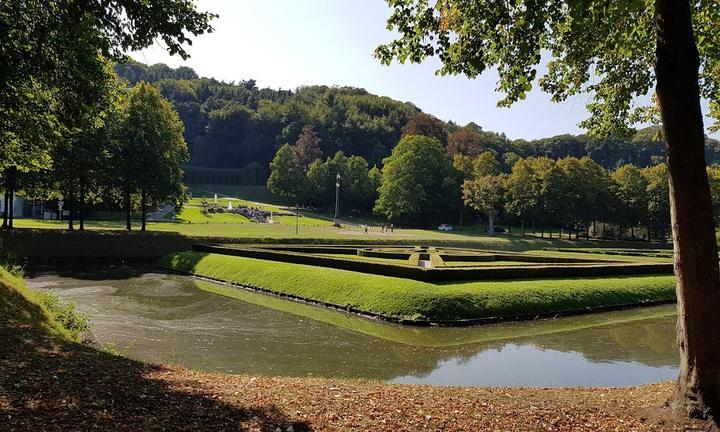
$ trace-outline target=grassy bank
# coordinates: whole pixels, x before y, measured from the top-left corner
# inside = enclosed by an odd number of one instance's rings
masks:
[[[675,285],[673,276],[646,276],[533,280],[487,281],[452,283],[432,283],[311,266],[195,252],[182,252],[165,256],[160,262],[165,269],[226,281],[230,283],[259,288],[278,294],[329,304],[340,308],[380,315],[394,320],[429,321],[471,320],[538,315],[675,300]]]
[[[83,315],[76,313],[72,304],[62,304],[50,293],[42,291],[34,292],[25,286],[24,282],[19,275],[14,275],[5,268],[0,266],[0,318],[0,336],[8,334],[12,329],[23,328],[30,328],[63,340],[76,341],[79,337],[81,331],[87,328],[87,319]]]

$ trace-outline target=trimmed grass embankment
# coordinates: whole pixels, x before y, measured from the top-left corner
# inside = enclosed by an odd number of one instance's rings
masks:
[[[190,274],[305,301],[407,324],[461,324],[515,318],[528,318],[602,310],[629,306],[675,301],[674,276],[661,275],[588,278],[564,278],[541,280],[481,281],[448,283],[433,283],[312,266],[196,252],[180,252],[163,257],[160,264],[165,269],[186,274]]]
[[[77,336],[63,326],[59,320],[43,305],[35,293],[25,286],[24,281],[19,277],[12,274],[0,265],[0,336],[6,335],[10,329],[25,328],[34,328],[45,334],[65,340],[76,340]]]

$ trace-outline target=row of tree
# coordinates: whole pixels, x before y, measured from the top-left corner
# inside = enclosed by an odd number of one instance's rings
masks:
[[[474,123],[461,127],[452,122],[445,122],[422,112],[412,104],[373,95],[362,89],[346,87],[308,86],[294,91],[257,88],[254,80],[229,83],[199,77],[192,69],[185,67],[174,69],[162,64],[148,66],[133,61],[115,66],[118,73],[132,83],[142,80],[154,83],[173,104],[185,124],[185,137],[190,149],[192,165],[219,168],[241,168],[254,162],[267,166],[281,145],[295,142],[306,125],[311,125],[321,139],[321,148],[324,154],[332,155],[339,151],[349,156],[361,156],[372,165],[379,165],[390,153],[402,135],[418,134],[436,138],[452,154],[462,154],[473,157],[487,150],[495,152],[502,163],[511,166],[517,158],[546,156],[555,159],[571,156],[579,158],[587,155],[607,169],[614,169],[629,163],[643,168],[664,161],[665,146],[656,127],[645,128],[629,138],[611,137],[599,139],[584,135],[562,135],[534,140],[510,140],[504,134],[486,131]],[[720,142],[707,138],[706,156],[709,163],[720,163]]]
[[[347,156],[340,152],[323,160],[319,144],[321,140],[311,126],[306,126],[297,142],[280,148],[271,164],[271,174],[267,184],[271,191],[293,203],[301,203],[330,208],[334,203],[336,174],[341,176],[342,203],[346,209],[371,210],[395,223],[421,225],[439,222],[462,222],[463,215],[468,216],[468,210],[473,210],[487,217],[490,233],[498,218],[539,231],[542,236],[564,229],[580,234],[596,236],[666,238],[670,222],[668,172],[664,163],[641,168],[629,163],[610,171],[589,157],[565,157],[558,160],[545,156],[499,160],[493,151],[488,150],[472,156],[450,152],[436,137],[414,134],[404,136],[383,163],[382,172],[376,167],[369,168],[367,161],[357,156]],[[713,201],[716,217],[720,222],[720,167],[709,167],[708,172],[713,192]],[[421,132],[430,135],[432,131],[427,129]],[[411,128],[412,134],[421,131]]]
[[[271,173],[267,183],[271,192],[286,199],[288,203],[301,203],[319,207],[329,207],[334,204],[336,183],[339,174],[343,193],[343,207],[365,211],[371,210],[377,197],[377,191],[380,181],[380,170],[376,167],[369,168],[368,162],[360,156],[347,156],[341,151],[336,152],[333,157],[322,158],[323,154],[319,146],[321,139],[311,126],[306,126],[295,144],[281,146],[271,164]]]
[[[142,48],[161,37],[170,52],[186,56],[183,46],[190,34],[197,35],[211,30],[209,23],[214,15],[197,11],[193,3],[182,0],[162,0],[142,4],[126,0],[111,0],[99,5],[92,2],[56,2],[51,5],[43,1],[31,0],[20,2],[0,2],[0,99],[0,178],[4,187],[3,226],[12,227],[12,196],[21,190],[29,197],[63,198],[82,221],[84,205],[104,197],[109,203],[118,198],[124,201],[127,211],[136,200],[145,209],[148,203],[181,196],[179,162],[187,159],[182,123],[172,107],[152,85],[142,84],[129,91],[113,70],[110,60],[124,60],[124,50]]]

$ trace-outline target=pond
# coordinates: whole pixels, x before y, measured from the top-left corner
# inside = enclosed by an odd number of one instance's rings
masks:
[[[201,370],[244,374],[364,378],[399,383],[470,386],[612,386],[635,385],[673,379],[677,376],[679,356],[675,345],[675,306],[671,305],[545,320],[459,328],[417,328],[383,323],[317,307],[181,276],[163,274],[144,267],[106,266],[89,272],[70,269],[31,269],[28,273],[29,287],[51,289],[63,299],[75,302],[79,309],[89,314],[93,324],[92,335],[100,345],[110,345],[129,357],[147,362],[170,363]],[[216,294],[230,291],[235,298]]]

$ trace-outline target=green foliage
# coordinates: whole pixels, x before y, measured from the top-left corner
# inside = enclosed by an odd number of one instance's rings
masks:
[[[591,116],[580,124],[595,134],[607,136],[615,132],[627,133],[633,125],[641,121],[651,121],[657,118],[656,106],[638,103],[637,98],[648,94],[654,82],[655,40],[654,3],[642,1],[631,2],[623,1],[607,3],[568,2],[541,4],[525,1],[501,3],[483,0],[460,1],[454,0],[432,3],[422,0],[391,0],[393,11],[388,21],[388,29],[399,32],[397,39],[376,49],[375,55],[386,65],[395,59],[401,62],[419,62],[436,54],[442,61],[440,74],[462,74],[474,78],[493,66],[499,75],[497,90],[504,94],[498,105],[506,106],[524,98],[537,79],[541,88],[552,95],[553,101],[562,101],[581,93],[591,93],[591,99],[587,106]],[[704,97],[716,101],[719,70],[718,42],[715,30],[718,5],[714,2],[693,4],[693,18],[701,64],[701,90]],[[538,77],[538,69],[543,53],[550,57],[544,76]]]
[[[649,228],[660,234],[661,238],[664,238],[670,223],[669,173],[666,164],[660,164],[655,166],[646,168],[641,171],[647,182],[647,196],[648,204],[647,215]]]
[[[710,167],[707,169],[709,182],[711,193],[714,217],[716,226],[720,226],[720,167],[714,166],[716,167]]]
[[[90,187],[93,168],[97,168],[105,139],[104,124],[113,103],[117,84],[106,60],[124,58],[124,52],[144,48],[160,38],[170,53],[187,57],[184,47],[190,34],[196,35],[211,31],[209,22],[215,15],[197,11],[194,4],[186,0],[163,0],[148,2],[133,0],[112,0],[100,3],[75,1],[65,2],[31,1],[0,3],[0,96],[6,103],[0,104],[0,171],[5,189],[11,194],[20,189],[68,193],[71,202],[79,195],[82,202],[93,192]],[[53,177],[40,171],[54,169]],[[51,184],[42,177],[49,177],[58,184]]]
[[[473,168],[473,174],[475,177],[494,176],[500,174],[500,164],[497,160],[494,153],[490,151],[485,151],[477,156],[472,162]]]
[[[267,186],[271,192],[286,199],[290,204],[299,202],[303,196],[305,189],[305,176],[304,169],[297,153],[290,145],[284,144],[278,151],[270,165],[270,175],[267,182]]]
[[[643,176],[641,170],[634,166],[630,165],[625,165],[612,173],[612,177],[617,187],[617,194],[620,205],[616,216],[618,223],[627,226],[635,226],[642,222],[646,218],[648,207],[648,199],[647,195],[648,183],[647,179]]]
[[[443,184],[450,172],[451,165],[441,144],[436,140],[428,137],[417,135],[410,135],[403,138],[393,150],[391,155],[383,161],[383,172],[381,184],[379,191],[380,195],[375,205],[374,212],[383,215],[393,222],[414,222],[420,218],[435,214],[443,210],[442,205],[447,200],[443,193]]]
[[[52,292],[48,290],[39,290],[34,292],[34,299],[41,305],[75,338],[90,328],[90,321],[87,314],[77,311],[74,303],[70,302],[63,302]]]
[[[489,220],[488,232],[493,235],[493,223],[504,201],[505,189],[506,180],[504,176],[494,175],[484,175],[470,180],[466,180],[463,185],[463,202],[468,206],[487,215]]]
[[[153,82],[174,105],[185,124],[185,137],[189,146],[193,165],[220,168],[241,168],[253,162],[267,166],[282,143],[296,143],[304,127],[311,127],[319,140],[319,149],[325,155],[332,155],[339,151],[349,155],[361,156],[373,164],[378,164],[390,151],[400,138],[401,129],[418,110],[414,105],[371,94],[362,89],[348,87],[308,86],[294,91],[257,88],[252,80],[236,83],[226,83],[207,78],[198,78],[193,69],[183,68],[173,69],[161,64],[149,66],[131,61],[115,67],[118,73],[132,83],[143,81]],[[308,164],[320,156],[315,153],[302,161]],[[242,119],[233,117],[228,110],[235,113],[242,110]],[[212,130],[220,130],[223,134],[216,134]]]
[[[132,194],[140,194],[141,208],[144,213],[147,204],[173,203],[178,209],[186,199],[183,183],[183,173],[179,165],[189,159],[187,147],[183,137],[183,125],[177,113],[169,102],[152,85],[142,82],[130,90],[123,102],[121,114],[114,131],[114,145],[112,151],[113,165],[117,179],[115,184],[127,198]],[[126,200],[126,207],[131,204]]]
[[[357,156],[346,157],[342,152],[337,152],[335,156],[324,161],[316,160],[308,167],[307,178],[308,184],[307,199],[316,204],[327,207],[334,204],[336,177],[339,173],[341,177],[341,202],[343,208],[365,210],[371,209],[377,196],[377,190],[379,179],[379,171],[376,167],[372,179],[367,161],[361,157]]]

